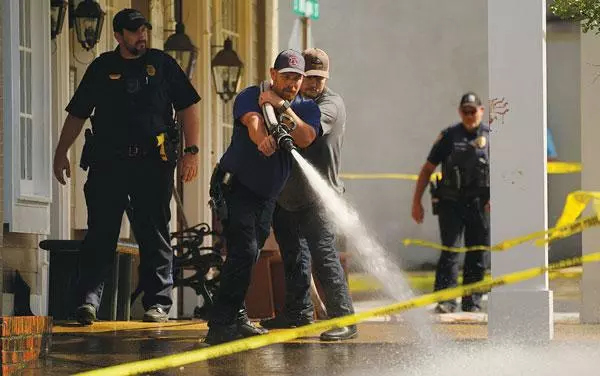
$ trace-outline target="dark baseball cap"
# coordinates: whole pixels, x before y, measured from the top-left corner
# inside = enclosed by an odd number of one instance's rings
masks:
[[[305,72],[306,76],[318,76],[322,77],[329,78],[329,58],[327,54],[322,50],[317,48],[311,48],[303,51],[303,56],[305,60]]]
[[[125,8],[116,14],[113,19],[113,30],[116,32],[122,32],[123,29],[126,29],[130,31],[135,31],[144,24],[148,29],[152,29],[152,26],[147,20],[142,13],[137,10],[129,8]]]
[[[482,104],[481,100],[480,99],[476,93],[472,92],[466,92],[461,98],[460,102],[459,107],[468,107],[479,108]]]
[[[305,61],[301,53],[297,51],[292,49],[288,49],[281,52],[277,57],[274,64],[274,69],[281,73],[291,72],[300,74],[304,76],[305,74]]]

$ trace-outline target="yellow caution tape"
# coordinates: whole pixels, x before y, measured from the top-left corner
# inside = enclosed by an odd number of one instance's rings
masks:
[[[387,315],[425,306],[442,301],[449,300],[479,292],[486,292],[495,287],[512,284],[531,279],[548,272],[587,263],[600,261],[600,252],[565,260],[551,264],[546,267],[537,267],[504,275],[490,280],[438,291],[386,306],[347,316],[319,322],[298,328],[282,330],[218,345],[152,359],[133,362],[81,373],[76,375],[134,375],[147,372],[152,372],[168,368],[172,368],[262,347],[277,343],[285,342],[301,337],[312,335],[326,330],[353,325],[372,317]]]
[[[382,290],[384,285],[375,277],[371,275],[358,275],[351,273],[348,277],[348,281],[349,289],[352,294],[363,293],[369,293]],[[433,290],[435,279],[435,272],[420,272],[416,275],[407,274],[407,277],[409,285],[413,291],[428,292]],[[581,270],[558,270],[549,272],[549,280],[562,279],[580,279],[582,274]],[[491,275],[486,274],[483,280],[487,281],[491,280]],[[458,285],[462,284],[462,276],[460,274],[457,281]]]
[[[417,239],[403,239],[404,246],[414,245],[452,252],[461,253],[473,251],[504,251],[529,241],[540,239],[542,241],[535,243],[538,245],[558,239],[560,233],[560,238],[570,236],[592,227],[600,225],[600,221],[596,215],[582,219],[553,228],[546,231],[540,231],[504,241],[492,246],[481,245],[466,247],[449,247],[433,242]]]
[[[415,181],[418,179],[418,175],[412,174],[388,173],[343,173],[339,175],[344,179],[355,180],[377,180],[386,179],[407,180],[411,180]]]
[[[353,180],[410,180],[415,181],[419,178],[417,174],[387,173],[343,173],[339,176],[344,179]],[[548,162],[547,167],[547,174],[567,174],[580,172],[582,169],[581,163],[569,162]],[[431,180],[435,181],[437,177],[441,178],[441,172],[437,172],[432,175]]]
[[[588,191],[575,191],[568,194],[566,200],[562,213],[557,222],[557,228],[573,222],[581,215],[591,200],[593,199],[594,210],[596,214],[600,213],[600,192]],[[553,234],[549,240],[555,240],[569,236],[568,230],[564,232],[558,231]]]
[[[581,163],[571,162],[558,162],[555,161],[547,163],[547,174],[567,174],[581,172],[582,168]]]

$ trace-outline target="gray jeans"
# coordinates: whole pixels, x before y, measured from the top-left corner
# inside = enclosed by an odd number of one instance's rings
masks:
[[[331,224],[319,207],[315,206],[298,211],[288,211],[276,204],[273,219],[273,230],[279,246],[284,265],[286,289],[285,302],[285,316],[292,320],[303,318],[312,318],[314,311],[310,295],[311,260],[315,274],[325,294],[324,301],[329,317],[338,317],[354,313],[353,307],[346,280],[335,245],[335,235]]]

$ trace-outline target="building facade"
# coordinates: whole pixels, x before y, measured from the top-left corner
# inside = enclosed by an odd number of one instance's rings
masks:
[[[150,47],[162,49],[165,41],[175,30],[175,0],[97,0],[105,15],[101,38],[92,50],[85,50],[78,42],[68,14],[59,35],[51,41],[51,0],[1,0],[0,5],[2,17],[0,21],[1,68],[0,83],[0,166],[3,183],[0,187],[1,213],[5,224],[0,235],[0,252],[3,277],[1,315],[15,315],[14,292],[20,276],[31,293],[30,301],[33,314],[44,315],[48,313],[49,278],[50,268],[60,268],[51,264],[49,254],[37,247],[44,238],[80,239],[85,235],[87,221],[83,187],[87,174],[78,167],[83,143],[82,133],[69,153],[72,174],[66,186],[59,185],[52,175],[52,160],[55,147],[66,116],[64,109],[91,61],[102,52],[114,49],[116,45],[112,30],[112,18],[121,8],[132,7],[141,11],[153,25],[150,37]],[[278,0],[183,0],[182,5],[182,21],[186,32],[198,50],[198,58],[192,72],[192,81],[202,98],[199,106],[201,162],[198,179],[183,188],[184,211],[189,223],[212,222],[208,205],[208,185],[212,169],[229,143],[232,126],[231,110],[233,101],[225,102],[216,94],[211,75],[211,59],[221,49],[226,38],[231,38],[235,50],[244,64],[240,87],[256,83],[268,76],[268,68],[277,51],[277,18]],[[184,297],[178,313],[189,313],[195,304],[195,296],[191,290],[180,296]],[[121,236],[126,239],[131,237],[128,223],[124,217]],[[69,0],[70,16],[82,0]],[[173,218],[178,218],[173,204]]]

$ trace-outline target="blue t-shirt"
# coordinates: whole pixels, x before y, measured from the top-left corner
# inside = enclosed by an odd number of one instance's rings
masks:
[[[292,158],[290,153],[280,149],[267,158],[259,151],[257,146],[250,138],[247,127],[242,124],[240,120],[244,114],[251,112],[263,113],[258,103],[261,88],[257,86],[251,86],[242,91],[235,99],[233,111],[234,125],[231,143],[221,159],[220,165],[225,171],[232,172],[238,181],[260,197],[273,198],[279,194],[288,178],[292,167]],[[306,123],[314,128],[318,136],[321,134],[320,118],[321,114],[318,106],[313,100],[302,98],[299,94],[291,103],[292,110]]]

